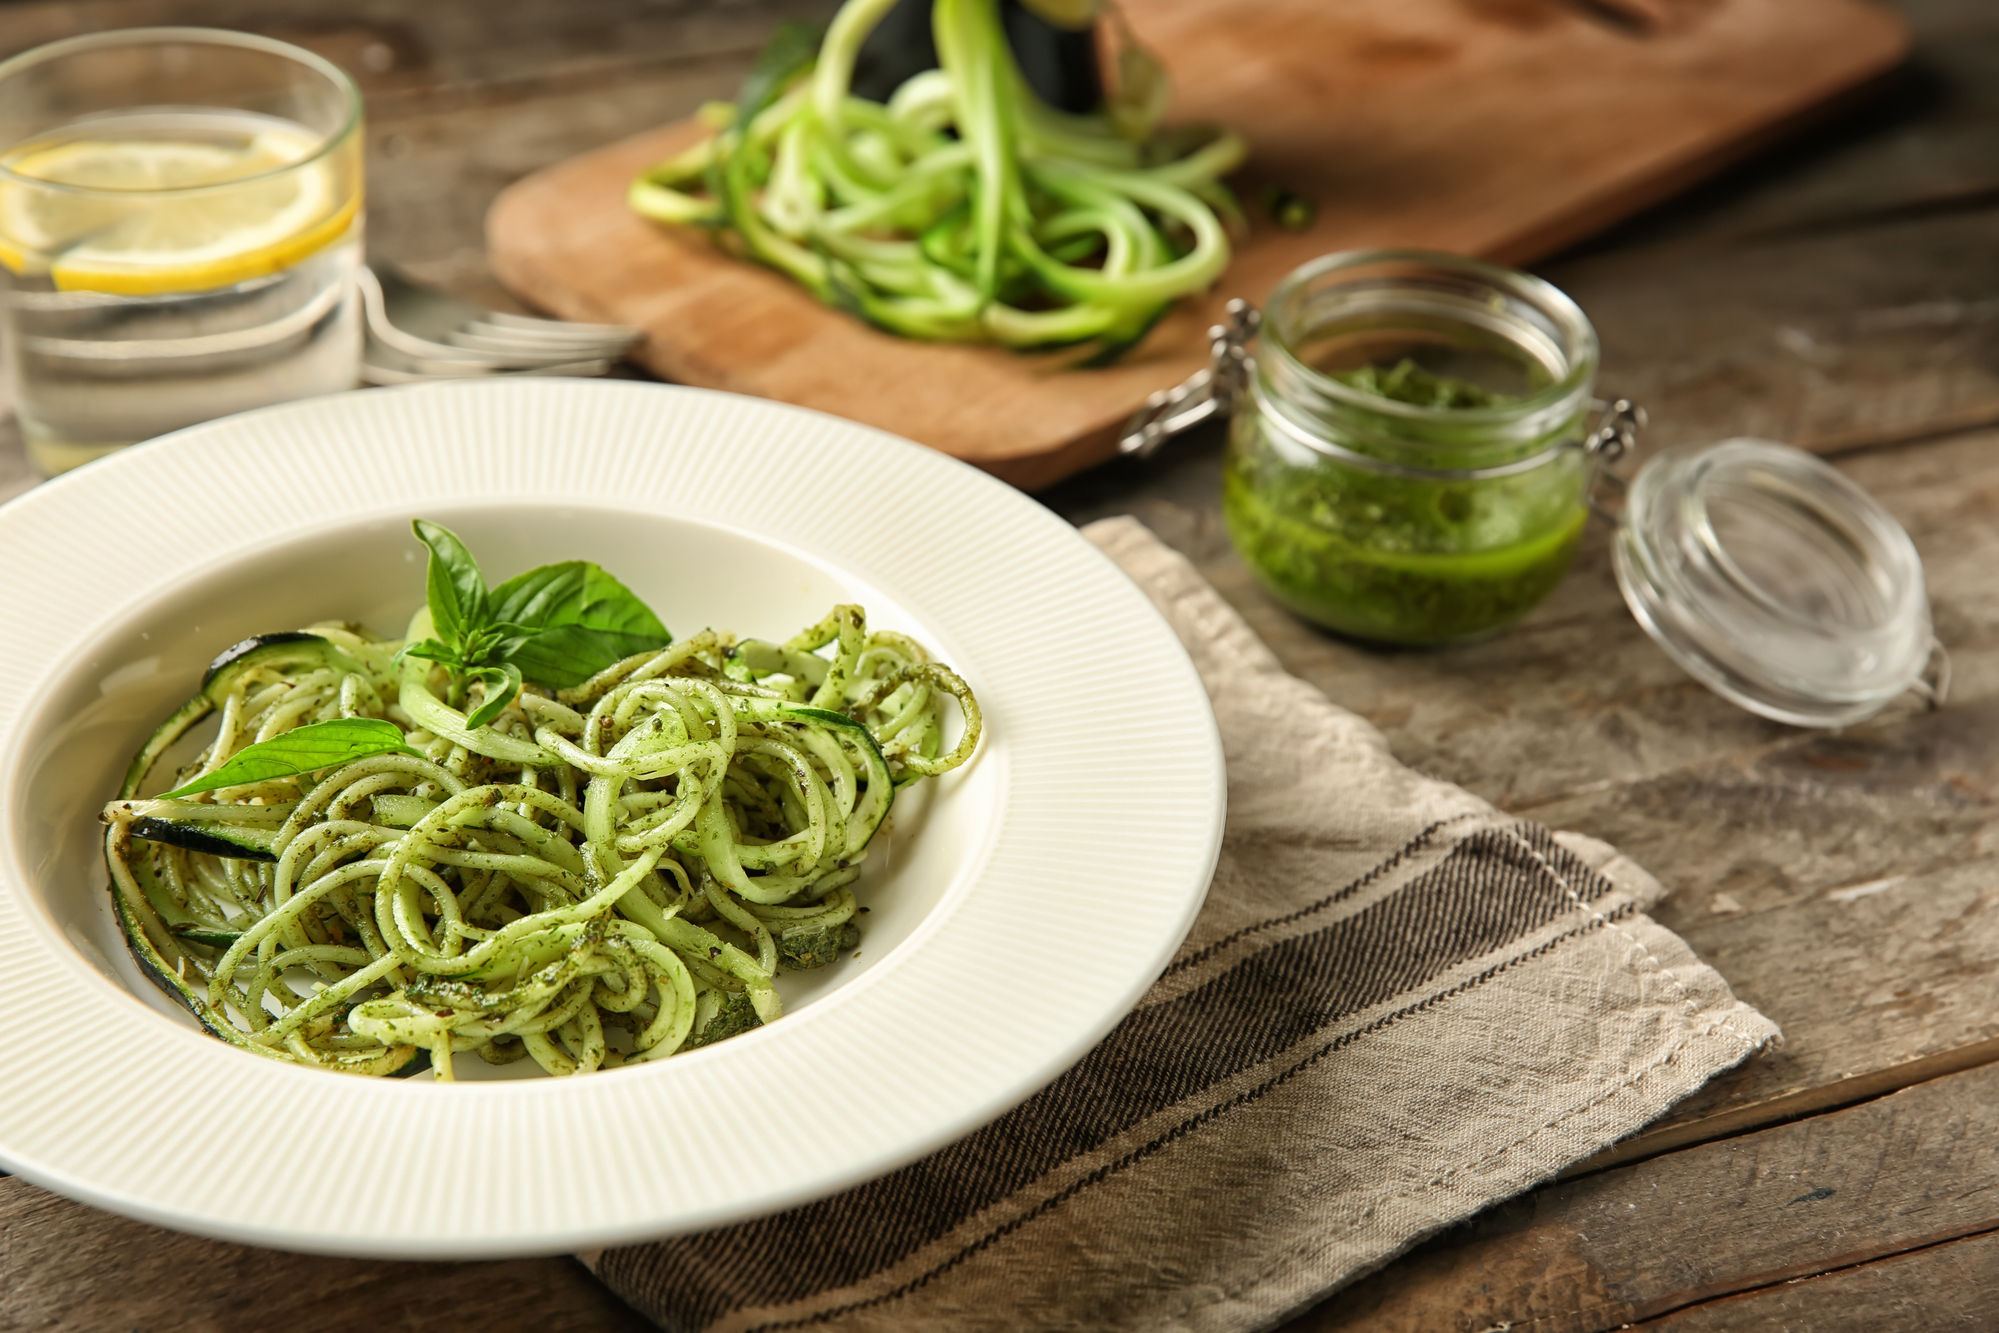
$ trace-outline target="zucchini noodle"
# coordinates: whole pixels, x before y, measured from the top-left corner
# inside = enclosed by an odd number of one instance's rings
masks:
[[[815,53],[792,34],[780,34],[717,134],[640,175],[628,191],[631,207],[653,221],[718,228],[750,257],[787,275],[824,301],[904,336],[941,341],[991,341],[1017,348],[1095,344],[1094,362],[1107,361],[1141,340],[1177,298],[1207,288],[1231,258],[1223,219],[1240,222],[1240,211],[1220,178],[1244,160],[1245,141],[1225,130],[1191,142],[1182,134],[1143,140],[1143,129],[1108,115],[1074,115],[1050,107],[1029,88],[1008,47],[996,0],[936,0],[933,17],[940,68],[913,76],[883,105],[850,94],[856,54],[895,0],[847,0]]]
[[[454,705],[448,672],[352,626],[324,624],[269,638],[283,653],[224,655],[200,693],[148,740],[104,817],[115,907],[140,964],[220,1039],[278,1060],[361,1074],[410,1073],[427,1062],[448,1080],[453,1052],[472,1051],[494,1064],[526,1058],[557,1076],[659,1059],[778,1019],[777,972],[824,966],[858,942],[854,883],[900,788],[963,764],[979,742],[980,710],[965,682],[905,635],[868,630],[861,607],[845,605],[782,645],[708,631],[620,662],[570,690],[526,686],[489,727],[466,725],[482,686]],[[217,735],[168,785],[178,790],[253,743],[311,723],[358,717],[393,721],[417,754],[380,753],[321,771],[163,800],[139,797],[162,758],[212,714]],[[946,746],[947,701],[962,713],[962,735]],[[427,610],[410,624],[412,643],[432,633]]]

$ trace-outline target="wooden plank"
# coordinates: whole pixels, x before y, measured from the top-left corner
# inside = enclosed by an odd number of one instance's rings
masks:
[[[1982,208],[1750,238],[1719,248],[1669,244],[1580,257],[1548,266],[1544,274],[1583,304],[1604,337],[1603,389],[1650,405],[1658,445],[1706,442],[1741,434],[1782,440],[1827,453],[1999,421],[1999,371],[1981,351],[1999,331],[1999,257],[1988,244],[1999,191]]]
[[[1176,383],[1206,359],[1206,329],[1232,295],[1261,301],[1284,274],[1311,256],[1361,245],[1421,245],[1518,261],[1546,253],[1686,185],[1758,131],[1783,122],[1891,65],[1903,52],[1903,30],[1889,12],[1840,0],[1717,0],[1641,39],[1544,0],[1467,6],[1459,0],[1392,0],[1336,6],[1289,0],[1223,13],[1198,0],[1150,0],[1129,6],[1132,21],[1177,77],[1181,119],[1231,123],[1251,139],[1253,158],[1240,183],[1279,180],[1320,200],[1318,221],[1302,235],[1255,226],[1224,279],[1206,299],[1185,303],[1123,364],[1087,372],[1064,369],[1062,359],[914,343],[872,331],[777,276],[727,257],[695,231],[658,229],[633,216],[623,201],[633,174],[704,133],[686,123],[590,154],[519,183],[496,201],[487,236],[500,277],[532,302],[572,318],[617,320],[650,329],[640,359],[667,378],[810,405],[918,439],[1032,488],[1105,457],[1123,420],[1148,392]]]
[[[1773,1330],[1845,1329],[1923,1331],[1956,1329],[1971,1333],[1987,1333],[1999,1324],[1999,1283],[1999,1233],[1987,1232],[1870,1263],[1704,1303],[1631,1327],[1656,1333],[1747,1333]]]
[[[188,1333],[218,1333],[249,1328],[345,1333],[452,1328],[536,1329],[538,1333],[648,1333],[652,1326],[612,1295],[575,1260],[566,1257],[471,1263],[361,1261],[301,1255],[212,1241],[153,1228],[48,1194],[16,1178],[0,1179],[0,1329],[184,1330]]]
[[[527,92],[560,81],[602,81],[608,72],[651,68],[655,74],[672,65],[726,55],[755,55],[774,24],[787,17],[825,18],[839,0],[740,0],[661,4],[653,0],[601,0],[563,12],[555,22],[546,6],[514,0],[432,0],[418,7],[395,0],[149,0],[17,0],[0,13],[0,55],[10,55],[62,37],[117,28],[189,24],[261,33],[311,48],[347,67],[370,99],[431,98],[440,90],[508,87]]]
[[[1917,55],[1875,97],[1741,166],[1586,244],[1592,253],[1652,247],[1664,242],[1683,249],[1718,249],[1752,240],[1774,241],[1852,219],[1980,208],[1999,181],[1999,89],[1991,75],[1993,14],[1985,0],[1888,0],[1910,23]]]
[[[1544,1188],[1453,1229],[1286,1325],[1283,1333],[1469,1333],[1508,1328],[1547,1333],[1597,1333],[1725,1297],[1999,1229],[1999,1069],[1983,1069],[1924,1084],[1867,1104]],[[1999,1327],[1999,1284],[1987,1278],[1954,1307]],[[1826,1328],[1917,1327],[1907,1323],[1867,1323],[1843,1315]],[[1983,1248],[1959,1252],[1967,1261],[1991,1253]]]

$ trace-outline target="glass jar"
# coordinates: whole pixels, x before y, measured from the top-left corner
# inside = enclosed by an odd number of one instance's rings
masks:
[[[1296,270],[1273,294],[1262,317],[1258,350],[1234,392],[1222,504],[1228,531],[1245,561],[1271,594],[1296,613],[1331,630],[1371,641],[1419,646],[1475,638],[1515,621],[1540,602],[1566,574],[1586,521],[1590,463],[1583,446],[1598,355],[1597,336],[1576,304],[1544,281],[1472,259],[1428,252],[1382,250],[1335,253]]]
[[[1909,536],[1879,502],[1823,461],[1788,445],[1746,439],[1655,456],[1628,484],[1607,468],[1632,449],[1644,414],[1620,399],[1588,430],[1599,344],[1575,303],[1542,280],[1456,255],[1380,250],[1333,254],[1296,269],[1273,293],[1265,316],[1240,299],[1229,303],[1231,323],[1211,330],[1212,363],[1177,387],[1153,395],[1123,430],[1119,451],[1145,457],[1174,434],[1220,413],[1230,418],[1222,510],[1234,544],[1266,589],[1304,618],[1357,638],[1413,646],[1476,638],[1521,617],[1567,573],[1600,479],[1627,491],[1613,551],[1617,580],[1633,616],[1670,656],[1709,688],[1754,713],[1798,726],[1841,727],[1866,719],[1908,693],[1941,707],[1950,686],[1949,657],[1934,636],[1920,558]]]

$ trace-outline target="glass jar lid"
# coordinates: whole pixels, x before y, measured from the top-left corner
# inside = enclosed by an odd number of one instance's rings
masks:
[[[1647,463],[1631,483],[1614,548],[1615,573],[1629,608],[1654,640],[1686,670],[1724,697],[1760,715],[1799,726],[1834,727],[1861,721],[1912,689],[1940,703],[1945,682],[1925,679],[1936,646],[1919,555],[1904,529],[1869,493],[1816,457],[1794,447],[1761,440],[1734,439],[1701,450],[1666,452]]]

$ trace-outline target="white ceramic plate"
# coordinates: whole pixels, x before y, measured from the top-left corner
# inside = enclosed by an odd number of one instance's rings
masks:
[[[198,426],[61,477],[0,509],[0,1167],[64,1194],[148,1221],[243,1242],[354,1255],[464,1257],[559,1251],[707,1228],[825,1195],[911,1160],[1007,1110],[1079,1057],[1136,1001],[1185,934],[1213,871],[1226,797],[1221,751],[1204,689],[1170,630],[1134,585],[1060,519],[975,470],[893,437],[816,413],[714,392],[606,381],[518,380],[344,394]],[[200,1035],[139,978],[109,913],[95,816],[141,738],[196,685],[207,658],[247,634],[342,617],[395,633],[422,595],[412,516],[441,520],[464,534],[494,582],[539,561],[591,557],[625,579],[679,632],[708,624],[782,638],[842,599],[864,602],[874,625],[911,631],[962,672],[982,701],[988,731],[978,756],[899,818],[887,869],[871,871],[869,928],[859,956],[790,991],[787,1017],[745,1037],[660,1063],[569,1079],[455,1084],[350,1078],[268,1061]]]

